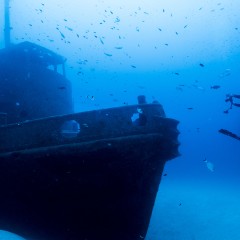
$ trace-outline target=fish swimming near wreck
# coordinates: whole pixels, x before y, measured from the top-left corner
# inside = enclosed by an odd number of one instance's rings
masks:
[[[214,89],[215,89],[215,90],[220,88],[222,86],[218,85],[214,85],[209,88]]]
[[[212,172],[214,171],[214,164],[211,162],[207,161],[206,157],[203,161],[206,163],[206,167]]]

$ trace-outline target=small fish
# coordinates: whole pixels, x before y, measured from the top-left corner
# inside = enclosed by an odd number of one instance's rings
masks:
[[[206,163],[206,167],[212,172],[214,171],[214,164],[211,162],[207,161],[206,157],[203,161]]]
[[[173,73],[178,76],[181,75],[177,72]]]
[[[199,86],[196,84],[191,85],[196,88],[198,90],[204,91],[206,89],[204,87],[200,86]]]
[[[180,91],[184,91],[183,90],[181,87],[177,86],[176,89]]]
[[[215,90],[220,88],[222,86],[216,85],[214,85],[209,88],[214,89],[215,89]]]
[[[63,90],[67,89],[66,88],[65,86],[61,86],[59,87],[58,88],[58,89]]]
[[[193,107],[189,107],[186,109],[190,110],[193,110]]]
[[[199,65],[202,67],[204,67],[204,64],[200,63]]]
[[[115,20],[115,24],[116,23],[120,22],[120,20],[118,16]]]
[[[167,173],[166,173],[162,176],[167,176]]]
[[[70,31],[73,31],[73,29],[67,26],[64,27]]]
[[[112,55],[113,54],[105,53],[104,53],[106,56],[111,57]]]
[[[120,47],[116,47],[114,48],[119,50],[123,48],[124,47],[118,46]]]
[[[95,97],[92,95],[87,95],[87,98],[93,101],[95,100]]]
[[[136,68],[136,66],[135,65],[131,65],[132,68]]]
[[[104,43],[102,39],[103,38],[99,38],[99,39],[102,45],[103,43],[104,45]]]
[[[60,33],[63,39],[64,37],[65,39],[65,36],[61,31]]]

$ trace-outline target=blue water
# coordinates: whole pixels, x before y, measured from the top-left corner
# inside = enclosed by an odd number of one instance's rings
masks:
[[[240,94],[240,19],[239,14],[240,2],[236,0],[159,1],[155,0],[129,1],[121,1],[99,0],[70,2],[65,0],[56,1],[32,0],[17,1],[11,0],[11,8],[12,43],[30,41],[48,48],[67,58],[66,68],[68,78],[72,81],[75,107],[75,112],[137,103],[138,94],[145,94],[149,103],[157,99],[163,106],[168,117],[180,120],[179,136],[181,156],[168,162],[163,172],[168,174],[162,179],[147,236],[147,240],[240,240],[240,193],[239,189],[240,177],[240,141],[221,134],[217,130],[224,128],[240,136],[240,108],[234,106],[227,115],[224,111],[231,105],[224,101],[227,93]],[[21,239],[8,233],[0,232],[0,240],[14,240]],[[213,164],[214,172],[209,169],[204,159]],[[1,31],[0,46],[4,46],[3,31]],[[1,0],[0,7],[2,12],[3,4]],[[1,27],[4,19],[0,19]],[[220,86],[216,90],[213,86]]]

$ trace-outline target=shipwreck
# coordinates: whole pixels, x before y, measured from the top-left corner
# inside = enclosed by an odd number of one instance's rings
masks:
[[[144,96],[139,96],[137,104],[112,108],[75,113],[72,102],[71,83],[66,77],[65,70],[66,59],[43,47],[30,42],[24,42],[16,44],[10,43],[9,2],[5,0],[5,40],[6,46],[0,52],[0,187],[1,191],[0,206],[0,229],[13,232],[29,240],[140,240],[145,238],[164,166],[167,161],[179,156],[178,147],[178,120],[167,118],[161,104],[157,102],[147,103]]]

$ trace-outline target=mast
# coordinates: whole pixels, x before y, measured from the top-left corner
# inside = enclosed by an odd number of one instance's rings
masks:
[[[9,11],[10,9],[9,0],[4,0],[4,5],[5,21],[4,35],[5,45],[6,48],[10,46],[11,42],[10,41],[10,29],[11,31],[10,22],[10,15]]]

